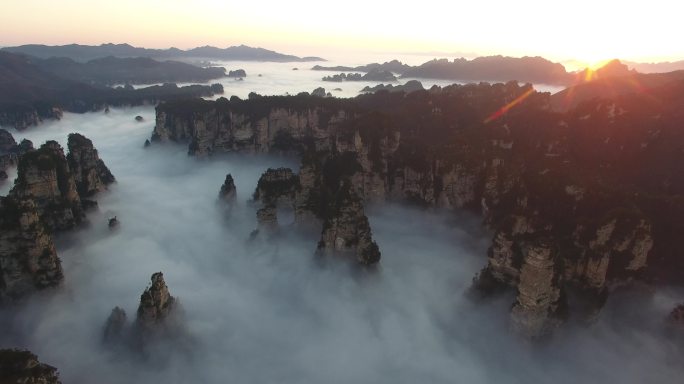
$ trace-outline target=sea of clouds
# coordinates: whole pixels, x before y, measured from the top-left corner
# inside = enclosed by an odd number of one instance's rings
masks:
[[[318,238],[285,227],[277,237],[249,239],[256,225],[255,210],[248,202],[261,173],[268,167],[285,166],[297,168],[296,158],[238,155],[202,161],[187,156],[187,146],[170,144],[142,148],[154,125],[153,107],[74,115],[14,135],[17,139],[30,138],[36,146],[51,138],[66,146],[67,134],[78,131],[91,139],[118,182],[98,197],[99,210],[88,215],[88,226],[56,239],[66,278],[61,288],[39,293],[19,306],[0,310],[0,347],[24,347],[36,353],[42,361],[58,367],[63,383],[420,383],[680,383],[684,373],[684,344],[666,332],[663,319],[681,296],[681,291],[665,287],[654,293],[643,289],[613,295],[599,320],[590,326],[569,324],[548,341],[537,346],[525,342],[508,332],[508,312],[515,297],[511,294],[475,303],[466,294],[474,276],[486,263],[486,249],[491,235],[482,229],[479,219],[465,214],[439,213],[390,204],[367,207],[373,233],[383,254],[377,271],[362,271],[340,262],[317,263],[313,255]],[[151,345],[148,356],[109,347],[102,342],[103,326],[113,307],[119,305],[134,319],[139,299],[152,273],[162,270],[171,293],[181,301],[187,337],[180,341],[171,340]],[[237,186],[238,206],[229,213],[217,206],[217,194],[227,172],[232,174]],[[108,229],[107,220],[116,214],[121,224],[115,232]],[[143,124],[134,122],[136,114],[145,117]]]

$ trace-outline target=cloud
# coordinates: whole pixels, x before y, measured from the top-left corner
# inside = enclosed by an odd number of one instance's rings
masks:
[[[669,340],[662,332],[662,319],[682,293],[672,288],[649,295],[627,291],[612,297],[599,322],[587,328],[569,324],[550,343],[532,347],[508,333],[508,312],[514,296],[506,295],[481,303],[470,302],[464,295],[475,273],[484,266],[489,234],[483,231],[478,218],[465,215],[443,214],[388,204],[368,207],[371,226],[384,256],[376,273],[360,272],[343,263],[316,263],[313,258],[317,238],[286,230],[270,241],[248,241],[250,232],[256,227],[255,210],[247,205],[260,174],[269,167],[298,165],[294,159],[259,156],[233,156],[207,161],[187,157],[185,146],[165,145],[142,149],[155,121],[152,107],[79,115],[65,114],[65,118],[15,136],[31,138],[36,145],[54,137],[64,144],[68,133],[78,131],[90,138],[119,182],[98,198],[100,211],[89,215],[90,226],[57,239],[66,277],[64,288],[36,295],[19,308],[0,311],[0,345],[26,347],[37,353],[42,361],[59,367],[63,383],[187,382],[374,383],[475,383],[678,382],[683,374],[682,345]],[[132,320],[141,294],[153,272],[162,271],[172,294],[180,299],[193,345],[191,355],[174,343],[157,345],[157,352],[165,356],[154,364],[107,349],[101,342],[104,323],[114,305],[122,306]],[[216,205],[217,194],[227,172],[234,176],[240,205],[227,217]],[[113,233],[107,227],[107,218],[117,215],[122,225]],[[133,122],[134,115],[143,115],[145,123]]]

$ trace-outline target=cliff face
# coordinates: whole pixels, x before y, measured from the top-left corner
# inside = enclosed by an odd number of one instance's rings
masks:
[[[523,245],[521,251],[523,262],[520,272],[517,288],[518,293],[516,302],[511,311],[512,327],[518,332],[529,338],[533,339],[545,336],[559,323],[566,305],[561,278],[558,253],[554,246],[543,241],[537,241],[533,243]]]
[[[462,208],[478,211],[494,234],[487,265],[474,282],[477,288],[511,287],[519,292],[513,321],[529,336],[541,335],[562,319],[563,291],[567,288],[578,289],[599,303],[613,285],[636,279],[677,283],[684,274],[684,260],[675,246],[678,234],[684,230],[684,170],[675,165],[684,162],[681,106],[684,101],[684,85],[655,89],[647,96],[636,94],[613,99],[589,101],[564,114],[551,112],[549,95],[535,92],[529,87],[511,83],[452,86],[410,93],[364,95],[350,100],[309,97],[254,97],[250,99],[186,104],[162,104],[157,109],[156,139],[188,142],[191,154],[202,155],[230,151],[262,152],[288,150],[303,154],[295,205],[335,227],[322,237],[324,248],[334,248],[340,222],[353,221],[353,213],[332,219],[340,180],[349,180],[354,194],[364,201],[391,199],[447,209]]]
[[[36,290],[59,285],[63,279],[62,269],[51,235],[55,231],[70,229],[81,222],[84,217],[81,197],[78,192],[76,178],[80,181],[81,191],[89,196],[113,178],[88,139],[73,135],[69,140],[71,152],[68,160],[58,143],[50,140],[37,150],[32,150],[32,144],[26,141],[14,146],[11,153],[18,159],[18,175],[14,187],[7,196],[0,199],[0,300],[16,300]]]
[[[348,183],[344,183],[336,193],[328,213],[324,220],[321,238],[318,244],[318,253],[324,255],[338,255],[352,258],[362,265],[372,265],[379,262],[381,256],[378,245],[373,241],[369,222],[364,212],[361,198],[355,193],[353,188]]]
[[[320,227],[322,221],[321,237],[317,247],[317,253],[322,256],[339,256],[356,261],[362,265],[376,264],[380,259],[380,252],[377,244],[373,241],[369,222],[363,208],[363,202],[356,192],[349,174],[328,171],[324,174],[316,171],[321,168],[325,169],[335,165],[330,165],[338,160],[334,158],[324,159],[323,165],[312,162],[304,162],[300,175],[294,174],[290,168],[269,169],[261,176],[254,194],[254,202],[258,205],[257,218],[260,230],[274,231],[278,228],[278,209],[285,207],[294,211],[294,224],[307,227]]]
[[[0,375],[3,383],[43,384],[60,384],[57,368],[40,362],[37,356],[28,351],[13,349],[2,349],[0,352]]]
[[[195,101],[198,105],[196,110],[185,111],[177,115],[171,107],[178,104],[160,105],[157,109],[156,125],[152,136],[153,140],[170,140],[180,142],[189,142],[189,154],[197,156],[204,156],[214,153],[237,151],[256,153],[265,153],[280,149],[291,150],[290,145],[304,139],[312,139],[316,143],[326,145],[330,129],[347,118],[344,110],[331,110],[323,106],[300,109],[275,107],[265,111],[231,109],[226,99],[220,99],[214,106],[201,101]]]
[[[137,314],[136,324],[144,331],[148,331],[152,330],[160,324],[164,322],[166,318],[170,315],[175,308],[176,303],[176,299],[171,296],[164,280],[162,272],[158,272],[153,274],[151,278],[151,285],[147,287],[141,296]]]
[[[278,208],[286,207],[292,209],[297,216],[296,204],[298,191],[300,189],[298,176],[289,168],[280,168],[276,169],[268,169],[260,178],[253,196],[254,202],[258,204],[257,217],[259,229],[269,230],[274,230],[278,228],[278,219],[277,214]]]
[[[20,199],[32,199],[43,221],[50,230],[63,230],[72,228],[81,222],[84,216],[80,197],[77,191],[75,180],[61,146],[57,142],[48,141],[37,150],[27,153],[21,157],[18,167],[18,174],[15,185],[10,194]]]
[[[31,107],[27,106],[25,107],[18,107],[14,109],[9,109],[0,111],[0,126],[11,126],[18,130],[23,130],[29,127],[38,125],[45,120],[59,120],[63,117],[63,113],[62,109],[58,107],[45,108]]]
[[[223,185],[222,185],[218,196],[219,200],[226,204],[226,205],[231,206],[235,204],[237,197],[236,187],[233,178],[231,174],[227,174]]]
[[[97,150],[93,146],[92,141],[85,137],[77,133],[69,134],[68,141],[68,147],[69,153],[67,156],[68,163],[70,168],[73,173],[78,193],[82,197],[89,197],[106,189],[107,185],[112,183],[116,180],[103,161],[99,158]]]
[[[32,200],[18,200],[12,197],[2,197],[0,201],[0,301],[12,301],[37,290],[58,285],[62,282],[63,278],[61,263],[57,255],[52,238],[43,225],[35,205]]]

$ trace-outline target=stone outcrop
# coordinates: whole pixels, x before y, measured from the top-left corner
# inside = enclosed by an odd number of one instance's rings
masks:
[[[21,157],[18,166],[18,174],[15,185],[10,194],[18,199],[23,200],[29,199],[33,200],[42,220],[50,230],[60,230],[69,229],[80,223],[84,216],[81,199],[77,191],[75,180],[61,146],[56,141],[47,141],[40,149],[28,152]]]
[[[17,160],[17,156],[14,152],[17,147],[17,144],[13,136],[7,131],[3,129],[0,129],[0,182],[2,182],[8,178],[6,171],[10,166],[16,165]]]
[[[21,143],[17,144],[13,136],[7,131],[3,129],[0,129],[0,173],[5,174],[5,180],[7,176],[6,172],[9,167],[13,167],[17,165],[19,157],[25,153],[33,149],[33,145],[31,141],[23,139]]]
[[[235,70],[230,70],[227,76],[233,78],[242,78],[247,77],[247,75],[244,69],[239,69]]]
[[[78,193],[82,197],[89,197],[99,192],[106,190],[107,186],[115,181],[114,177],[103,161],[99,158],[97,150],[94,147],[91,140],[78,133],[73,133],[68,136],[68,148],[69,152],[67,158],[70,169],[73,173]]]
[[[273,230],[278,228],[278,221],[277,212],[279,208],[287,207],[295,210],[295,205],[297,198],[297,194],[299,187],[299,177],[289,168],[279,168],[275,169],[269,168],[260,178],[253,196],[253,201],[259,205],[257,212],[257,218],[259,229]]]
[[[231,174],[227,174],[224,182],[219,192],[218,197],[220,201],[224,203],[228,206],[233,206],[236,202],[237,196],[236,187],[233,178]]]
[[[30,352],[25,350],[11,349],[0,349],[0,382],[5,383],[40,384],[60,384],[57,368],[40,362],[37,356]]]
[[[117,306],[118,307],[113,308],[112,311],[105,324],[103,335],[103,341],[106,343],[114,343],[119,342],[123,340],[125,328],[127,324],[127,316],[124,310]]]
[[[0,301],[13,301],[37,290],[59,285],[63,279],[63,274],[60,260],[57,255],[52,238],[44,226],[35,205],[31,199],[20,200],[11,197],[0,197]]]
[[[171,315],[175,308],[177,303],[175,298],[171,296],[165,282],[161,272],[156,272],[151,277],[151,285],[147,287],[141,296],[139,306],[137,312],[136,325],[144,332],[151,332],[155,329],[162,327],[166,319]]]
[[[373,241],[369,222],[363,210],[362,201],[348,182],[342,185],[337,192],[326,216],[323,225],[321,239],[318,244],[317,252],[322,255],[336,255],[354,258],[360,265],[372,265],[380,262],[380,252],[377,244]]]
[[[560,324],[566,306],[561,279],[562,275],[562,269],[559,265],[558,252],[553,245],[543,241],[538,240],[533,243],[523,244],[521,251],[523,261],[517,286],[518,293],[516,302],[511,311],[512,326],[514,330],[528,338],[535,339],[548,335],[553,329]]]
[[[48,141],[37,150],[32,149],[32,143],[26,140],[10,149],[18,158],[18,174],[13,188],[7,197],[2,197],[0,201],[0,275],[0,297],[3,301],[16,300],[34,291],[59,285],[63,279],[62,267],[51,236],[53,232],[72,228],[84,220],[83,197],[91,195],[101,189],[112,177],[89,140],[79,135],[71,135],[69,139],[70,152],[68,159],[57,142]],[[83,196],[79,192],[78,184]]]
[[[668,322],[673,325],[681,328],[684,329],[684,304],[680,304],[672,310],[668,316]]]
[[[314,227],[322,224],[321,237],[317,247],[317,254],[325,256],[336,255],[351,259],[363,265],[371,265],[380,261],[380,252],[378,246],[372,239],[371,229],[363,208],[363,201],[357,193],[349,173],[334,168],[349,157],[324,159],[322,166],[314,161],[303,161],[299,176],[289,168],[269,169],[261,176],[254,194],[254,201],[257,205],[257,218],[259,229],[274,230],[278,228],[278,208],[290,208],[294,213],[294,222],[300,227]],[[328,172],[322,173],[320,168],[326,168]]]
[[[4,129],[0,129],[0,153],[8,152],[14,149],[17,145],[15,140],[11,133]]]
[[[63,116],[63,111],[60,107],[42,108],[35,108],[28,106],[8,110],[0,111],[0,126],[11,126],[20,131],[32,126],[37,126],[45,120],[60,120]]]
[[[337,108],[330,108],[325,105],[328,99],[316,98],[319,102],[303,109],[295,105],[287,105],[264,110],[254,110],[245,105],[248,101],[230,101],[222,98],[215,102],[199,100],[191,102],[197,104],[197,110],[186,114],[176,114],[176,107],[182,108],[182,102],[162,104],[157,107],[157,118],[152,137],[153,141],[189,142],[189,154],[197,156],[204,156],[214,153],[237,151],[251,153],[267,153],[281,148],[290,149],[305,140],[313,139],[314,144],[324,147],[329,147],[330,129],[348,118],[345,111]]]

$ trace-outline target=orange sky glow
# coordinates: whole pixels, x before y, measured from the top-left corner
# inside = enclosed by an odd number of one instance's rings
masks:
[[[56,44],[78,43],[82,44],[121,43],[157,48],[179,47],[186,48],[203,45],[227,46],[241,44],[263,47],[297,55],[342,56],[347,52],[400,53],[473,53],[481,55],[500,54],[513,56],[540,55],[555,61],[575,60],[590,64],[613,58],[641,61],[671,61],[684,59],[684,46],[674,43],[681,35],[679,22],[684,6],[672,0],[630,1],[538,1],[534,0],[502,1],[485,0],[468,2],[425,0],[414,2],[348,0],[343,2],[332,2],[305,0],[244,2],[211,0],[121,0],[114,1],[82,0],[40,1],[36,0],[3,0],[0,4],[0,47],[31,43]]]

